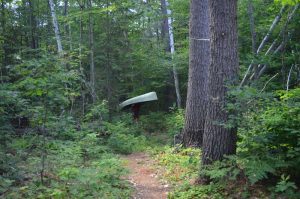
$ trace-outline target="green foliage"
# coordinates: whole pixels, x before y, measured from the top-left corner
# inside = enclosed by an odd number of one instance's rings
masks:
[[[92,105],[92,106],[85,116],[84,120],[87,121],[99,120],[101,121],[105,120],[104,121],[108,120],[108,116],[109,110],[108,112],[108,107],[107,103],[109,103],[105,100],[102,101],[102,102],[95,104]]]
[[[297,187],[294,182],[289,181],[290,177],[283,174],[282,176],[281,174],[281,179],[277,184],[274,192],[283,193],[289,198],[295,198],[300,196],[300,193],[296,194],[295,191],[297,188]]]
[[[119,153],[128,154],[132,153],[132,152],[141,150],[145,148],[146,144],[146,138],[143,136],[136,136],[132,133],[130,128],[126,126],[126,124],[122,122],[118,122],[114,124],[108,123],[106,123],[110,136],[107,141],[109,146],[115,151]]]
[[[288,91],[281,91],[273,97],[281,99],[279,101],[273,98],[265,100],[260,99],[261,103],[256,103],[256,108],[246,112],[242,115],[248,119],[241,123],[240,134],[241,141],[239,144],[240,155],[246,159],[253,160],[253,167],[260,168],[256,166],[261,164],[262,170],[272,173],[278,170],[278,168],[286,170],[293,171],[293,175],[298,175],[295,169],[299,163],[299,142],[300,127],[299,120],[300,111],[299,106],[299,88]],[[264,177],[268,177],[265,174]]]
[[[167,130],[169,134],[169,135],[174,136],[176,134],[180,133],[184,125],[184,110],[182,109],[178,109],[180,110],[176,110],[167,115],[166,122],[167,126]]]
[[[284,5],[297,5],[295,4],[300,3],[300,1],[298,0],[275,0],[276,3],[282,3]]]
[[[212,198],[217,199],[221,199],[225,197],[222,195],[222,191],[223,191],[221,186],[211,183],[210,185],[204,185],[198,186],[200,185],[195,185],[185,184],[181,186],[173,192],[171,192],[168,196],[169,199],[192,199],[199,198],[208,199]]]
[[[163,175],[163,177],[173,184],[184,181],[197,176],[198,175],[199,163],[200,152],[199,149],[193,149],[191,148],[175,150],[177,149],[170,147],[165,147],[163,150],[156,155],[156,159],[161,166],[165,167],[165,172]]]
[[[129,184],[120,178],[128,172],[122,166],[121,160],[115,155],[110,153],[111,149],[104,145],[94,132],[77,131],[78,136],[71,140],[48,139],[45,147],[41,142],[31,135],[17,139],[10,145],[21,158],[15,163],[14,167],[22,167],[24,172],[23,177],[30,180],[23,181],[16,178],[12,180],[12,173],[5,170],[8,174],[0,177],[1,185],[1,191],[5,192],[5,198],[108,198],[128,198],[131,192]],[[40,181],[40,176],[35,174],[40,172],[40,147],[46,148],[47,152],[47,164],[44,179],[47,186],[42,185]],[[15,182],[23,182],[18,186],[12,183]]]
[[[110,155],[106,155],[101,157],[101,161],[98,162],[96,161],[91,162],[89,167],[85,168],[72,168],[74,167],[67,168],[63,168],[59,174],[59,176],[64,182],[64,186],[56,188],[70,197],[74,197],[83,198],[87,197],[100,198],[109,198],[128,197],[130,192],[126,183],[120,181],[120,177],[126,173],[124,169],[121,166],[121,161]]]
[[[189,38],[188,34],[189,0],[170,0],[176,53],[172,56],[165,50],[167,37],[163,33],[160,25],[164,17],[161,11],[160,1],[134,1],[130,0],[110,2],[93,1],[93,8],[88,8],[87,1],[69,1],[65,11],[64,6],[56,2],[56,14],[58,19],[64,52],[62,56],[57,56],[55,39],[47,1],[22,1],[2,0],[0,11],[1,19],[0,30],[0,192],[11,198],[129,198],[129,186],[119,177],[126,172],[121,167],[121,163],[112,151],[126,154],[145,149],[148,144],[143,134],[151,137],[151,145],[166,143],[164,135],[170,137],[181,131],[184,123],[184,110],[174,110],[169,114],[162,112],[152,112],[148,114],[148,110],[167,110],[174,102],[173,82],[170,73],[174,64],[178,70],[181,90],[184,100],[187,86]],[[254,65],[264,64],[268,66],[263,77],[240,89],[232,89],[227,109],[230,113],[229,123],[223,124],[232,127],[238,127],[238,153],[236,157],[228,157],[222,162],[218,162],[202,171],[206,175],[215,183],[207,186],[190,186],[185,182],[198,175],[200,151],[192,149],[173,149],[168,147],[160,153],[161,148],[147,148],[153,153],[157,153],[159,163],[166,168],[165,178],[177,185],[184,182],[185,184],[170,194],[170,198],[215,198],[222,197],[217,192],[224,191],[222,181],[238,179],[242,176],[248,186],[254,186],[263,180],[271,177],[280,180],[274,189],[274,195],[290,198],[296,198],[295,178],[299,178],[300,152],[300,122],[299,56],[299,13],[284,27],[289,14],[299,0],[282,0],[268,1],[253,0],[256,41],[256,48],[265,35],[273,20],[283,5],[288,5],[280,21],[275,28],[261,53],[253,53],[251,47],[252,42],[249,24],[249,1],[239,1],[239,51],[241,74],[242,76],[253,59]],[[128,115],[121,115],[115,111],[120,100],[153,90],[156,91],[160,99],[142,110],[146,112],[137,125]],[[284,49],[276,54],[263,55],[276,38],[275,49],[283,42]],[[46,173],[44,186],[40,183],[41,157],[46,155]],[[23,117],[30,122],[24,129],[13,125],[13,121]],[[95,89],[98,101],[92,102],[91,95],[91,76],[95,74]],[[287,76],[290,72],[290,88],[289,92],[280,90],[286,87]],[[94,54],[95,72],[90,71],[92,49]],[[91,42],[90,35],[89,26],[93,29],[94,37]],[[275,73],[279,74],[276,79],[266,83]],[[283,35],[278,35],[283,27]]]
[[[146,115],[141,116],[139,123],[140,123],[141,128],[145,131],[149,133],[162,132],[166,127],[166,123],[165,118],[166,120],[166,114],[162,112],[152,112]]]

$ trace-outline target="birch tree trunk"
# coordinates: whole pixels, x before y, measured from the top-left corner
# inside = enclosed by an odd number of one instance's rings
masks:
[[[265,45],[266,43],[269,39],[271,35],[271,34],[275,28],[276,26],[279,22],[281,18],[283,13],[286,9],[286,6],[285,6],[281,8],[279,15],[276,16],[269,30],[263,39],[261,43],[258,48],[256,53],[258,54],[262,49]]]
[[[271,34],[275,28],[276,26],[279,22],[282,16],[282,15],[286,9],[286,6],[283,6],[280,11],[280,12],[274,19],[271,26],[270,27],[267,33],[260,44],[257,50],[256,49],[256,54],[259,54],[262,49],[265,45],[267,41],[268,41]],[[245,74],[240,84],[240,87],[244,86],[247,82],[249,78],[249,74],[250,74],[252,70],[254,65],[253,60],[250,65],[249,65]]]
[[[91,94],[93,103],[95,103],[97,97],[95,91],[95,71],[94,54],[94,36],[93,23],[93,19],[91,14],[89,14],[89,37],[90,55],[90,78]],[[92,9],[92,0],[90,0],[88,1],[89,5],[89,8]]]
[[[296,13],[299,7],[299,4],[296,4],[293,9],[289,14],[285,23],[281,29],[277,37],[272,43],[265,54],[265,55],[269,55],[270,53],[275,54],[279,52],[283,48],[286,43],[288,39],[283,39],[283,40],[280,45],[276,48],[274,52],[273,51],[280,37],[281,38],[286,38],[284,37],[287,31],[288,25]],[[254,79],[258,79],[263,73],[265,70],[267,66],[267,64],[259,64],[256,70],[255,70],[250,78],[250,80]]]
[[[163,13],[167,15],[167,20],[163,20],[163,26],[162,30],[163,38],[167,33],[168,37],[167,42],[168,42],[166,50],[170,52],[172,57],[172,72],[173,74],[175,91],[176,95],[177,107],[180,108],[182,107],[181,102],[181,96],[180,91],[179,80],[177,71],[176,66],[173,60],[175,51],[174,40],[173,29],[172,24],[171,11],[168,7],[169,5],[168,0],[161,0],[161,4]]]
[[[54,30],[57,44],[57,47],[59,55],[62,55],[63,50],[60,34],[59,30],[59,26],[57,20],[55,12],[55,8],[53,0],[49,0],[49,2],[51,14]]]
[[[190,8],[190,30],[189,34],[190,44],[189,67],[189,71],[188,88],[186,106],[185,120],[185,124],[183,134],[183,144],[186,146],[194,146],[198,147],[202,146],[202,142],[207,108],[207,86],[208,69],[210,61],[209,25],[209,21],[208,0],[204,0],[200,1],[196,0],[192,0]]]
[[[237,28],[237,0],[209,0],[210,24],[210,30],[211,38],[210,42],[211,54],[211,61],[209,69],[209,76],[208,84],[209,88],[208,93],[208,108],[203,139],[202,156],[202,164],[204,165],[211,164],[213,161],[220,160],[226,155],[236,154],[236,141],[237,137],[235,128],[229,128],[224,125],[228,123],[229,115],[225,109],[227,102],[226,97],[228,89],[228,84],[233,84],[236,82],[238,71],[238,46],[237,39],[238,41]]]

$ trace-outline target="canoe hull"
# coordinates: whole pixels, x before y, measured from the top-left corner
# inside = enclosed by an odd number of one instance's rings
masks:
[[[142,103],[145,102],[158,100],[156,92],[151,92],[138,96],[131,98],[125,101],[118,105],[122,108],[123,108],[130,105],[138,103]]]

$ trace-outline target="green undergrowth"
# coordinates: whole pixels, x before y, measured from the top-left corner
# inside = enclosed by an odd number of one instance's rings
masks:
[[[163,174],[162,172],[162,177],[164,178],[170,183],[174,185],[179,184],[190,179],[197,177],[198,173],[199,165],[200,150],[198,149],[186,148],[188,149],[178,149],[171,147],[163,147],[165,148],[161,148],[161,151],[157,151],[154,157],[155,157],[156,160],[159,166],[161,166],[164,170]]]
[[[267,174],[270,172],[275,172],[279,163],[271,165],[267,158],[262,161],[254,159],[254,156],[248,159],[238,156],[231,156],[227,157],[222,161],[217,161],[212,165],[204,168],[200,168],[200,163],[199,158],[201,153],[200,149],[172,147],[166,147],[162,148],[157,148],[153,153],[158,169],[162,171],[160,176],[172,186],[172,190],[167,197],[170,199],[185,199],[208,198],[249,198],[253,197],[260,198],[299,198],[299,193],[296,192],[297,188],[294,182],[291,181],[289,176],[283,175],[278,179]],[[198,184],[198,176],[206,176],[209,180],[209,184]],[[269,161],[275,161],[275,160],[269,157]]]
[[[167,147],[160,148],[155,151],[154,155],[158,168],[163,171],[161,177],[165,180],[172,186],[172,190],[167,197],[170,199],[185,199],[208,198],[242,198],[248,194],[248,189],[244,190],[241,186],[234,182],[238,178],[234,178],[234,172],[231,167],[227,167],[229,163],[217,163],[210,167],[205,169],[201,169],[200,173],[199,173],[201,150],[193,148]],[[195,182],[200,174],[204,174],[212,180],[208,185],[199,185]],[[245,182],[238,181],[244,187]],[[231,173],[232,178],[228,178]],[[264,196],[262,194],[258,196]]]
[[[209,185],[205,185],[197,186],[199,185],[194,185],[193,181],[198,177],[199,173],[199,166],[200,160],[199,160],[201,152],[199,149],[192,148],[168,147],[164,147],[162,148],[158,148],[153,154],[157,164],[158,169],[162,170],[162,175],[161,177],[165,180],[171,185],[172,189],[168,196],[169,199],[185,199],[208,198],[223,198],[222,194],[218,193],[224,189],[221,185],[212,183]]]
[[[244,90],[236,90],[232,93],[237,100],[227,108],[231,111],[238,113],[229,120],[228,125],[239,125],[238,131],[237,154],[233,156],[225,157],[223,161],[217,161],[212,165],[204,168],[200,168],[200,152],[195,151],[195,149],[182,149],[179,147],[174,148],[170,147],[160,148],[155,151],[157,163],[159,167],[165,169],[162,177],[167,180],[173,187],[173,191],[169,194],[169,198],[281,198],[289,198],[293,199],[300,198],[300,175],[299,171],[300,151],[300,125],[299,121],[300,111],[300,89],[296,88],[288,91],[278,90],[275,92],[263,93],[253,88],[244,88]],[[170,114],[169,119],[175,128],[180,123],[178,112]],[[199,176],[206,176],[205,181],[208,179],[209,185],[195,185],[194,181]],[[171,128],[167,128],[166,133]]]
[[[126,175],[127,171],[123,166],[123,162],[109,145],[105,144],[103,140],[99,138],[97,133],[86,131],[78,131],[66,140],[64,139],[53,139],[53,137],[46,137],[46,142],[44,143],[40,135],[26,135],[13,139],[8,146],[10,150],[5,153],[1,153],[1,160],[4,158],[15,161],[8,165],[2,162],[6,167],[0,170],[6,170],[5,174],[0,177],[0,190],[2,197],[14,199],[21,198],[101,198],[105,199],[120,198],[129,198],[131,194],[131,188],[127,181],[124,180],[120,177]],[[42,153],[46,153],[44,169],[43,175],[41,172],[42,166]],[[41,180],[41,174],[43,177],[43,184]]]
[[[124,160],[119,158],[119,154],[127,154],[161,148],[169,139],[168,135],[156,132],[148,133],[145,126],[142,122],[137,123],[132,120],[130,115],[126,114],[112,122],[107,122],[99,119],[99,113],[96,111],[87,114],[86,122],[78,124],[70,116],[59,120],[49,120],[46,124],[46,129],[45,138],[38,128],[30,128],[25,133],[5,138],[5,147],[1,148],[0,153],[1,162],[0,167],[1,176],[0,177],[0,197],[11,199],[26,198],[99,198],[103,199],[126,198],[130,198],[132,191],[132,187],[124,178],[128,172],[124,167]],[[149,121],[144,117],[144,123]],[[101,113],[101,117],[105,117],[105,114]],[[44,166],[42,166],[43,158],[44,156]]]

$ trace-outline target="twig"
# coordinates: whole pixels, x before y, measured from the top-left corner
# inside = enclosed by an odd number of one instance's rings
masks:
[[[275,75],[268,80],[265,84],[263,88],[260,92],[261,94],[263,92],[269,82],[276,77],[279,73],[276,73]]]
[[[259,93],[260,94],[263,92],[269,82],[276,77],[279,73],[277,73],[267,81],[262,89]],[[246,104],[247,104],[247,105],[251,103],[254,99],[249,100]]]
[[[292,70],[294,66],[294,64],[293,64],[290,69],[289,72],[287,80],[286,89],[288,92],[289,88],[289,83]]]

